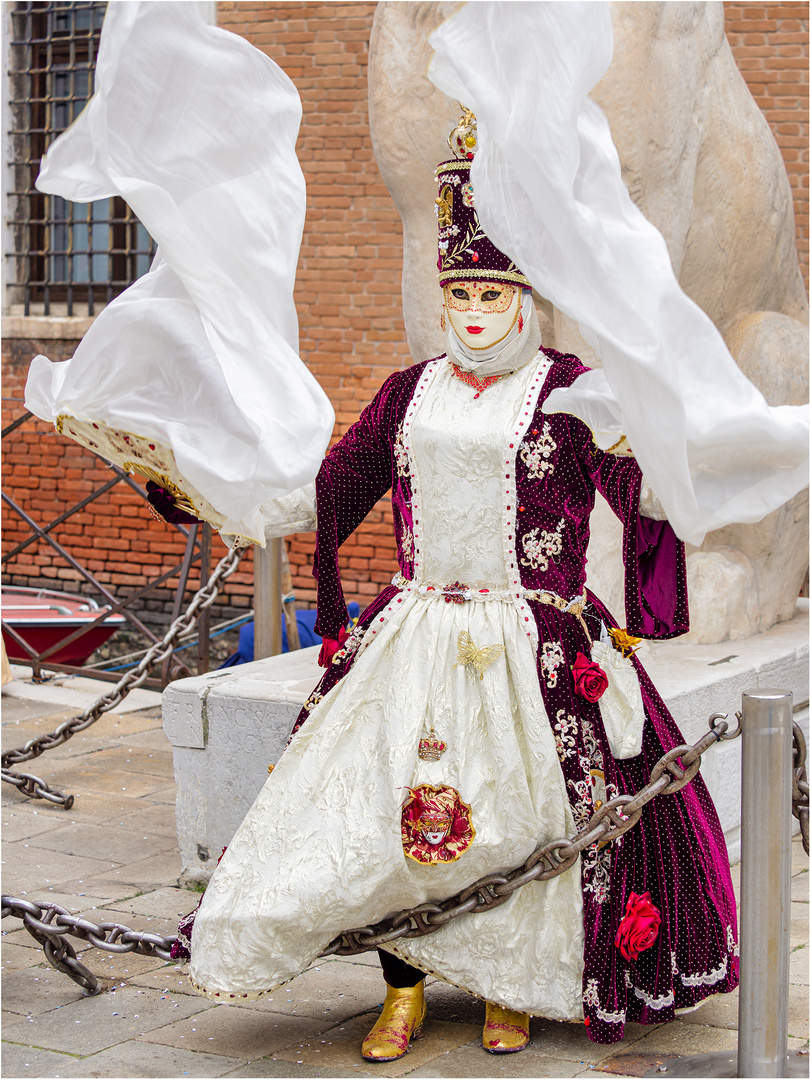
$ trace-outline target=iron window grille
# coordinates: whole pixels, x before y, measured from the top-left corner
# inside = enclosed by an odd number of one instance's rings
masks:
[[[11,307],[24,314],[65,315],[92,315],[148,270],[155,248],[153,240],[121,197],[80,205],[37,191],[35,184],[41,159],[51,142],[74,121],[92,94],[94,72],[106,2],[16,2],[11,8],[10,70],[11,120],[10,142],[12,178],[9,209],[15,271],[10,277]]]

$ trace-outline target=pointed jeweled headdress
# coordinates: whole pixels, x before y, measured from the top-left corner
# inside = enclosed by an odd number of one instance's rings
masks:
[[[475,209],[474,194],[470,178],[471,165],[477,149],[476,117],[462,105],[462,113],[456,127],[449,133],[448,144],[456,158],[440,163],[435,172],[438,188],[435,210],[438,221],[438,256],[439,282],[441,286],[455,280],[487,280],[495,282],[509,282],[531,288],[530,282],[510,258],[499,250],[483,232]]]

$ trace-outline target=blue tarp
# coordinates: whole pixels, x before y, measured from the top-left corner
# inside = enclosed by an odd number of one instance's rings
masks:
[[[254,622],[252,621],[240,627],[238,650],[227,659],[220,667],[224,668],[254,661]],[[316,610],[304,610],[296,613],[300,644],[302,648],[321,644],[322,639],[314,630],[314,624],[316,620]],[[353,602],[348,605],[350,625],[354,625],[360,613],[358,602]],[[289,652],[286,629],[286,620],[282,618],[282,652]]]

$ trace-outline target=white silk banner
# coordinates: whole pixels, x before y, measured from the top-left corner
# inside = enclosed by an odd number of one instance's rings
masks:
[[[77,120],[47,151],[37,183],[39,190],[81,203],[122,195],[160,247],[150,271],[100,312],[70,361],[54,364],[41,355],[32,362],[26,390],[26,406],[46,421],[65,416],[158,440],[170,447],[179,472],[226,520],[221,529],[264,542],[258,505],[314,480],[332,431],[335,414],[324,392],[298,356],[298,326],[292,293],[305,213],[305,183],[295,152],[302,107],[294,84],[274,62],[239,36],[206,24],[196,3],[112,2],[105,20],[96,70],[95,94]]]
[[[445,93],[468,106],[477,116],[479,144],[471,175],[481,226],[494,243],[514,260],[542,294],[579,325],[582,335],[600,356],[603,366],[580,377],[571,388],[552,391],[544,410],[573,413],[589,425],[604,450],[625,434],[648,482],[661,501],[678,536],[698,546],[708,532],[733,522],[757,522],[808,484],[808,407],[770,406],[739,369],[712,321],[678,286],[663,237],[633,203],[622,180],[620,164],[605,115],[587,96],[608,68],[613,52],[609,3],[567,2],[469,3],[431,34],[434,55],[428,76]]]

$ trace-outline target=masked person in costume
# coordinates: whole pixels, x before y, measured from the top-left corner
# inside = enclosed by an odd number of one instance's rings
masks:
[[[257,998],[299,975],[340,930],[372,923],[404,908],[453,895],[482,876],[518,867],[539,845],[573,834],[606,801],[644,786],[657,759],[684,739],[632,651],[637,638],[674,638],[688,629],[684,550],[647,487],[634,457],[598,450],[586,425],[567,413],[543,414],[542,404],[552,389],[569,385],[584,369],[576,357],[543,347],[529,280],[483,235],[469,174],[476,143],[475,119],[467,112],[449,139],[456,156],[437,167],[438,264],[448,353],[391,375],[353,427],[327,454],[315,484],[263,506],[267,537],[317,530],[318,624],[326,673],[300,713],[289,745],[221,860],[201,903],[191,935],[190,976],[197,990],[216,999]],[[455,919],[427,937],[390,942],[379,953],[388,990],[382,1014],[361,1047],[365,1060],[390,1061],[406,1053],[426,1017],[422,982],[428,972],[487,1001],[483,1048],[496,1053],[524,1049],[531,1015],[585,1022],[592,1041],[621,1041],[626,1021],[656,1025],[737,984],[736,915],[723,834],[704,783],[698,776],[679,793],[648,804],[639,823],[614,844],[585,849],[578,863],[554,878],[525,885],[498,909]],[[349,633],[338,565],[338,548],[391,488],[400,570]],[[585,558],[596,490],[624,523],[625,630],[585,586]]]

